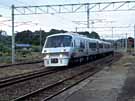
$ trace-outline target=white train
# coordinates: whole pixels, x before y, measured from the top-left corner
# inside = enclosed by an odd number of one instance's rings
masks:
[[[70,64],[71,63],[78,63],[90,61],[92,59],[107,55],[113,53],[113,48],[111,43],[103,41],[96,39],[92,39],[85,36],[81,35],[77,33],[58,33],[60,34],[56,34],[48,36],[46,39],[44,46],[42,50],[42,52],[44,55],[44,63],[45,67],[63,66],[66,66]]]

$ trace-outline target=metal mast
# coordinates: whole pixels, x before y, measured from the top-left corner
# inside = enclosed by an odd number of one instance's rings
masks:
[[[11,12],[12,16],[12,64],[15,63],[15,40],[14,27],[14,5],[12,5],[12,14]]]

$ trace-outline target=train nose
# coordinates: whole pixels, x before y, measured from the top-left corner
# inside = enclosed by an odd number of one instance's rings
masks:
[[[56,66],[54,67],[59,66],[67,66],[70,58],[69,52],[60,52],[56,53],[48,53],[44,54],[44,63],[45,67],[51,67]]]

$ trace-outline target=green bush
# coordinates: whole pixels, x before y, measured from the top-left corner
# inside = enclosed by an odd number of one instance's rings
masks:
[[[32,46],[32,52],[40,52],[40,47],[38,46]]]
[[[11,51],[9,47],[1,43],[0,44],[0,51],[1,53],[0,54],[1,56],[6,55],[7,56],[11,55]]]

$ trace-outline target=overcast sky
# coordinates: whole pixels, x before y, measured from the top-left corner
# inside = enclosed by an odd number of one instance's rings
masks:
[[[104,38],[111,38],[112,36],[112,32],[113,32],[113,37],[116,38],[122,38],[126,36],[126,32],[128,35],[129,36],[133,36],[134,32],[133,26],[135,23],[135,11],[128,11],[120,12],[116,11],[118,12],[90,12],[90,20],[96,19],[100,19],[103,21],[98,21],[94,20],[95,23],[91,24],[90,23],[90,27],[94,27],[89,29],[85,28],[78,28],[78,31],[90,31],[88,32],[94,31],[98,32],[101,37]],[[78,27],[85,27],[85,25],[81,24],[77,24],[72,21],[86,21],[87,19],[86,13],[80,13],[76,14],[72,13],[74,14],[45,14],[39,15],[19,16],[15,16],[15,22],[28,22],[24,24],[20,23],[15,23],[19,26],[15,27],[15,32],[26,30],[28,30],[28,29],[32,31],[39,30],[40,28],[46,31],[48,31],[53,28],[57,29],[61,29],[69,31],[75,31],[75,28]],[[61,4],[72,4],[77,3],[75,4],[82,3],[89,3],[106,2],[106,0],[0,0],[0,15],[1,13],[2,17],[0,17],[0,29],[3,30],[7,31],[8,35],[11,35],[11,5],[13,4],[16,6],[25,6],[32,5],[30,6],[43,5],[49,5],[56,4],[54,5]],[[119,26],[130,26],[132,27],[124,28],[113,28],[113,31],[112,31],[112,28],[93,28],[96,27],[116,27]],[[126,0],[107,0],[107,2],[116,1],[128,1]],[[133,1],[135,0],[131,0],[129,1]]]

